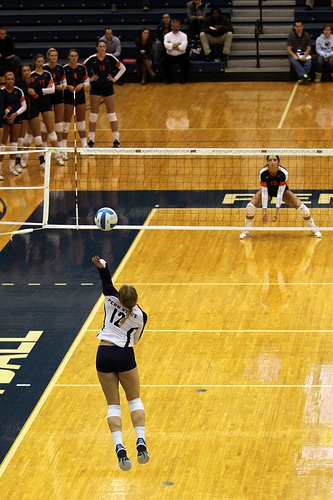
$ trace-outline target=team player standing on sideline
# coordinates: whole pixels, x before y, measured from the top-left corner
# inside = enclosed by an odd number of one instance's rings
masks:
[[[111,54],[106,53],[106,46],[105,42],[100,40],[96,43],[97,53],[89,57],[84,61],[90,80],[91,85],[90,94],[90,110],[89,125],[88,146],[93,148],[95,141],[96,122],[98,118],[99,106],[103,98],[105,105],[113,136],[113,147],[120,148],[118,125],[117,117],[115,111],[115,102],[113,85],[123,74],[126,70],[125,66],[116,58]],[[112,75],[117,69],[118,71],[113,77]]]
[[[5,79],[5,87],[0,90],[2,94],[4,113],[3,117],[4,121],[4,129],[2,139],[2,144],[1,148],[4,150],[9,136],[10,142],[9,147],[10,151],[17,152],[17,144],[22,122],[21,116],[27,108],[23,91],[14,85],[15,77],[13,72],[7,72],[4,77]],[[18,170],[15,165],[15,154],[9,156],[9,169],[12,174],[16,176],[23,170]],[[0,180],[3,180],[2,165],[3,157],[0,157]]]
[[[31,73],[30,78],[29,95],[32,96],[31,103],[31,110],[30,115],[32,119],[42,113],[42,119],[49,137],[52,147],[58,147],[62,146],[58,142],[55,130],[54,117],[52,110],[52,106],[49,95],[54,93],[55,87],[51,73],[43,68],[44,60],[44,56],[41,54],[36,54],[33,60],[35,69]],[[59,152],[56,156],[58,166],[63,166],[64,162]],[[44,163],[39,166],[43,169],[46,167]]]
[[[48,63],[43,65],[43,69],[48,71],[51,73],[55,88],[54,93],[50,94],[50,99],[54,114],[55,126],[55,131],[57,135],[58,144],[64,148],[63,139],[64,104],[64,99],[63,92],[67,85],[66,78],[63,66],[57,63],[58,59],[58,53],[56,49],[50,48],[47,52],[47,57]],[[47,147],[47,134],[45,126],[43,126],[42,131],[43,142],[45,147]],[[67,153],[63,151],[61,155],[64,160],[68,161]]]
[[[19,77],[15,81],[15,85],[22,90],[25,98],[27,107],[25,111],[21,115],[21,125],[18,140],[18,151],[22,151],[23,147],[25,134],[27,133],[29,120],[30,102],[30,97],[28,91],[28,83],[23,75],[29,71],[29,76],[31,72],[29,65],[22,65],[20,69]],[[19,174],[25,166],[24,162],[22,163],[21,157],[21,153],[17,153],[15,163],[15,168]]]
[[[147,315],[137,304],[138,295],[134,287],[128,284],[122,285],[118,292],[113,285],[111,275],[105,260],[96,255],[92,257],[92,261],[98,269],[103,287],[103,293],[105,297],[104,308],[105,314],[102,328],[96,337],[101,341],[97,351],[96,366],[99,380],[107,401],[107,418],[109,427],[111,431],[120,468],[125,471],[130,470],[132,466],[122,441],[122,426],[119,387],[119,381],[125,391],[130,410],[132,423],[136,433],[137,460],[141,464],[148,463],[149,457],[145,440],[145,416],[144,407],[140,398],[140,385],[133,347],[140,339],[147,320]]]
[[[273,223],[277,221],[279,211],[282,201],[289,206],[298,210],[303,218],[308,224],[313,235],[318,238],[323,237],[310,214],[310,210],[305,204],[301,202],[297,195],[290,190],[287,184],[288,178],[288,172],[286,168],[280,165],[280,158],[276,155],[268,155],[266,158],[267,164],[259,171],[259,179],[261,188],[253,197],[246,207],[246,212],[245,227],[248,228],[239,235],[240,239],[248,238],[251,234],[250,229],[253,225],[255,214],[258,207],[262,206],[262,220],[265,225],[268,221],[267,209],[268,203],[273,197],[276,197],[276,205],[275,212],[272,218]]]
[[[64,94],[65,109],[64,113],[63,134],[63,147],[67,147],[67,140],[74,109],[74,90],[75,92],[76,115],[77,123],[77,128],[81,141],[81,147],[87,147],[85,117],[86,109],[85,88],[89,87],[89,78],[85,66],[78,63],[78,53],[76,49],[70,49],[68,53],[68,63],[64,67],[67,84]]]
[[[29,147],[33,139],[37,149],[42,149],[43,145],[41,133],[41,125],[39,115],[39,111],[35,105],[35,101],[34,97],[35,91],[30,88],[31,84],[31,69],[29,65],[22,65],[20,73],[20,78],[18,81],[18,85],[24,93],[27,104],[27,110],[22,115],[22,119],[23,117],[18,144],[19,151],[20,149]],[[24,152],[21,157],[16,159],[17,164],[22,168],[26,168],[28,162],[29,152]],[[42,151],[39,155],[39,161],[41,169],[45,169],[45,161],[44,154]]]

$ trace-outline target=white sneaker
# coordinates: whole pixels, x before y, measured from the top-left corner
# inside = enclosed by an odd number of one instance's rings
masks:
[[[41,170],[45,170],[45,162],[44,162],[40,164],[40,168]]]
[[[19,173],[23,172],[22,171],[22,168],[20,164],[16,164],[15,167],[16,171]]]
[[[245,239],[250,237],[251,236],[251,232],[248,230],[243,231],[239,236],[239,239]]]
[[[62,152],[61,154],[62,158],[64,161],[68,161],[68,157],[67,152]]]
[[[2,173],[0,173],[0,181],[3,180],[4,180],[4,175],[3,177]]]
[[[13,175],[18,176],[19,174],[16,169],[15,167],[10,167],[10,171]]]
[[[317,238],[322,238],[322,233],[317,229],[319,228],[316,228],[312,229],[312,234]]]
[[[57,165],[62,166],[66,165],[65,164],[64,161],[62,157],[58,157],[57,160]]]
[[[23,159],[21,159],[21,168],[27,168],[27,160]]]

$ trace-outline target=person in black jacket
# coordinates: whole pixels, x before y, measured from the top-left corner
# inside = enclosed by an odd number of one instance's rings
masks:
[[[230,20],[223,16],[219,7],[212,7],[210,15],[205,21],[203,25],[202,30],[200,33],[200,38],[206,61],[212,59],[210,45],[223,45],[222,59],[227,62],[230,52],[234,30]]]
[[[169,33],[172,29],[171,28],[171,16],[167,13],[163,13],[161,23],[157,26],[156,31],[156,40],[153,45],[153,60],[155,65],[160,65],[162,61],[165,57],[164,38],[165,34]]]
[[[19,57],[15,55],[14,43],[11,36],[7,32],[6,28],[0,26],[0,76],[4,75],[8,71],[12,71],[17,79],[19,75],[19,69],[20,61]]]
[[[153,43],[150,36],[150,31],[145,27],[140,33],[138,37],[135,42],[138,50],[138,54],[136,59],[139,66],[140,66],[142,79],[141,84],[146,84],[148,76],[153,80],[156,76],[152,68],[152,49]]]

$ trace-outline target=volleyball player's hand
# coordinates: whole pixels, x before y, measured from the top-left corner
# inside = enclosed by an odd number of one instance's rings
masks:
[[[117,80],[115,80],[110,73],[109,75],[108,73],[107,78],[108,81],[112,81],[113,83]]]
[[[14,112],[14,114],[9,115],[5,117],[5,118],[7,122],[8,123],[12,124],[14,121],[16,116],[17,116]]]
[[[98,75],[97,74],[93,74],[91,78],[90,79],[91,82],[96,81],[99,79]]]
[[[272,218],[272,221],[275,222],[278,220],[278,209],[276,209],[274,214]]]
[[[36,94],[35,90],[31,88],[28,89],[28,94],[32,96],[35,96]]]
[[[79,91],[83,88],[83,84],[79,84],[75,87],[75,91],[77,92]],[[73,86],[73,90],[74,92],[74,88]]]
[[[75,89],[74,86],[68,85],[66,89],[73,93],[74,93],[74,89],[75,90],[78,88]]]
[[[106,267],[106,265],[105,261],[100,259],[101,258],[97,255],[96,255],[92,257],[92,261],[95,265],[97,267],[101,269]]]

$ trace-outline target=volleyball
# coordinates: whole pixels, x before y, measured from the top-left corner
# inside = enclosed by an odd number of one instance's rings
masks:
[[[112,230],[117,223],[118,221],[118,217],[115,211],[111,208],[107,207],[103,207],[98,210],[95,215],[94,220],[95,223],[97,227],[103,231],[108,231]]]

